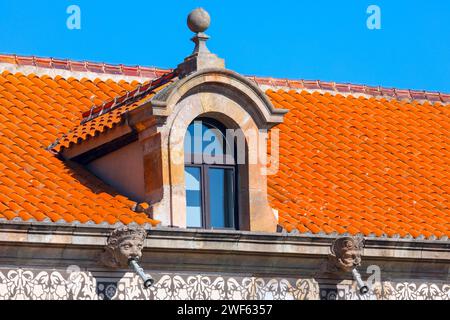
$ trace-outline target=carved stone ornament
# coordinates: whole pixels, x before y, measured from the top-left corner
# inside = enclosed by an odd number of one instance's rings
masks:
[[[144,242],[147,236],[147,232],[143,229],[138,227],[129,227],[125,226],[114,230],[108,239],[107,245],[101,257],[101,263],[107,267],[116,269],[123,268],[128,268],[130,259],[131,260],[139,261],[142,256],[142,250],[144,246]]]
[[[190,13],[188,17],[188,28],[197,34],[191,40],[196,44],[192,54],[186,58],[184,62],[178,66],[179,77],[182,78],[190,74],[204,69],[215,68],[225,68],[225,61],[209,51],[206,44],[210,37],[204,33],[209,27],[211,23],[211,19],[209,13],[202,8],[197,8]]]
[[[362,250],[364,246],[364,237],[342,237],[334,241],[331,247],[331,253],[329,258],[328,271],[340,271],[349,272],[361,265],[361,258]]]

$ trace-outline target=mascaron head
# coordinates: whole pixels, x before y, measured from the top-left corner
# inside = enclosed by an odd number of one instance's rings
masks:
[[[108,242],[102,259],[104,264],[113,268],[126,268],[129,264],[130,259],[138,261],[142,258],[142,250],[144,246],[144,242],[147,236],[147,232],[141,228],[129,227],[125,226],[118,229],[114,230],[108,239]]]
[[[340,269],[344,271],[350,272],[361,264],[361,259],[362,249],[364,245],[364,241],[363,238],[355,237],[344,237],[336,240],[333,244],[331,250],[336,266]]]

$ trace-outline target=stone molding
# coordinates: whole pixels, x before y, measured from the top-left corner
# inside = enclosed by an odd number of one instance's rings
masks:
[[[336,237],[323,235],[291,235],[276,233],[248,232],[244,231],[202,230],[189,230],[185,229],[160,227],[149,231],[149,235],[146,240],[145,247],[164,251],[170,250],[184,252],[188,251],[248,254],[266,256],[276,256],[317,257],[325,260],[329,254],[329,249]],[[57,250],[74,248],[96,250],[102,250],[107,243],[108,237],[113,230],[121,226],[99,225],[73,225],[65,223],[58,224],[50,223],[34,223],[10,221],[1,221],[0,226],[0,242],[2,250],[9,246],[14,247],[20,246],[29,247],[46,247]],[[450,241],[444,241],[366,238],[362,255],[364,259],[404,262],[413,261],[450,263]]]
[[[202,70],[180,80],[161,91],[153,97],[150,103],[153,108],[153,114],[157,116],[167,117],[172,113],[175,106],[188,92],[209,83],[223,85],[224,87],[233,88],[237,93],[245,96],[247,101],[252,103],[242,107],[246,107],[249,114],[254,115],[255,121],[260,128],[269,128],[275,125],[283,122],[283,117],[289,110],[275,108],[269,99],[261,89],[255,83],[233,71],[219,68],[209,68]],[[247,109],[252,108],[252,110]]]

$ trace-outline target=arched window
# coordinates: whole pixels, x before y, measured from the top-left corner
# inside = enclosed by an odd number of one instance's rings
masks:
[[[235,159],[234,144],[227,142],[226,129],[220,122],[209,118],[198,118],[188,128],[185,140],[185,168],[187,211],[187,228],[224,229],[238,229],[238,224],[236,203],[237,197],[236,191],[237,187],[236,179],[237,175],[237,168]]]

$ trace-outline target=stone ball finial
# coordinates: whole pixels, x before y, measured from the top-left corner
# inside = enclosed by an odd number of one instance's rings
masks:
[[[210,16],[208,12],[202,8],[197,8],[190,13],[188,17],[188,26],[190,30],[196,33],[200,33],[205,31],[209,28],[211,20]]]

